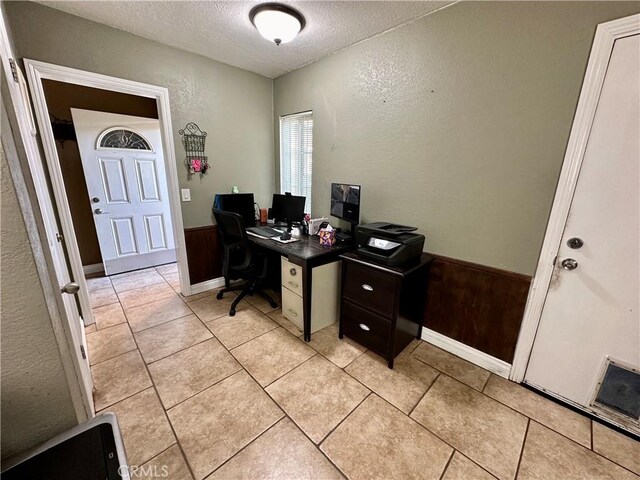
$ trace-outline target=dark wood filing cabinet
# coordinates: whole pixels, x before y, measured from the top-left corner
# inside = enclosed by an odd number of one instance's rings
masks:
[[[341,306],[339,333],[340,339],[345,335],[387,359],[389,368],[393,368],[394,358],[415,338],[420,338],[424,314],[429,264],[433,258],[425,253],[413,262],[400,266],[387,266],[374,263],[356,252],[343,254]]]

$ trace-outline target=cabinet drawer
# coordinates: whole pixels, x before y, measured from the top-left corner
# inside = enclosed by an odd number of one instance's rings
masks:
[[[391,322],[385,319],[367,311],[347,301],[343,301],[342,307],[341,318],[343,333],[357,342],[373,351],[385,356],[388,354],[391,331]]]
[[[282,288],[282,315],[296,325],[300,330],[304,330],[303,323],[303,301],[302,297],[286,288]]]
[[[344,267],[346,270],[343,289],[343,296],[380,314],[390,317],[394,315],[396,284],[396,276],[379,270],[352,262],[346,261]]]
[[[281,281],[282,286],[301,296],[303,295],[302,284],[302,267],[289,262],[286,257],[281,257]]]

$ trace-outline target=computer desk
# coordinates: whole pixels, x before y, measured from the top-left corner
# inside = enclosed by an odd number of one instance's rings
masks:
[[[302,286],[304,339],[306,342],[310,341],[311,335],[312,296],[313,268],[337,261],[340,255],[355,249],[354,243],[337,242],[332,246],[320,245],[318,236],[302,235],[297,242],[281,243],[277,241],[252,235],[248,235],[249,240],[256,245],[284,256],[292,263],[301,267],[302,271]]]

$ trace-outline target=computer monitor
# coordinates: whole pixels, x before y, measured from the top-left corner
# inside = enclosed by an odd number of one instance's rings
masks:
[[[240,193],[236,194],[216,194],[214,198],[214,208],[221,210],[240,214],[244,218],[245,227],[254,227],[256,223],[256,216],[254,204],[254,198],[253,193]]]
[[[274,194],[272,202],[272,216],[276,222],[286,222],[290,229],[292,222],[301,222],[304,218],[304,210],[306,199],[304,196],[295,196],[288,194]]]
[[[356,226],[359,222],[360,207],[361,185],[353,185],[347,184],[331,183],[331,202],[330,215],[344,220]]]

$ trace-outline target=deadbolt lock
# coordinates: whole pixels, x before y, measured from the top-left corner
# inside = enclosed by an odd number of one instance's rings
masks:
[[[584,244],[583,240],[579,238],[575,237],[573,237],[568,240],[567,241],[567,245],[572,249],[577,249],[581,248]]]

